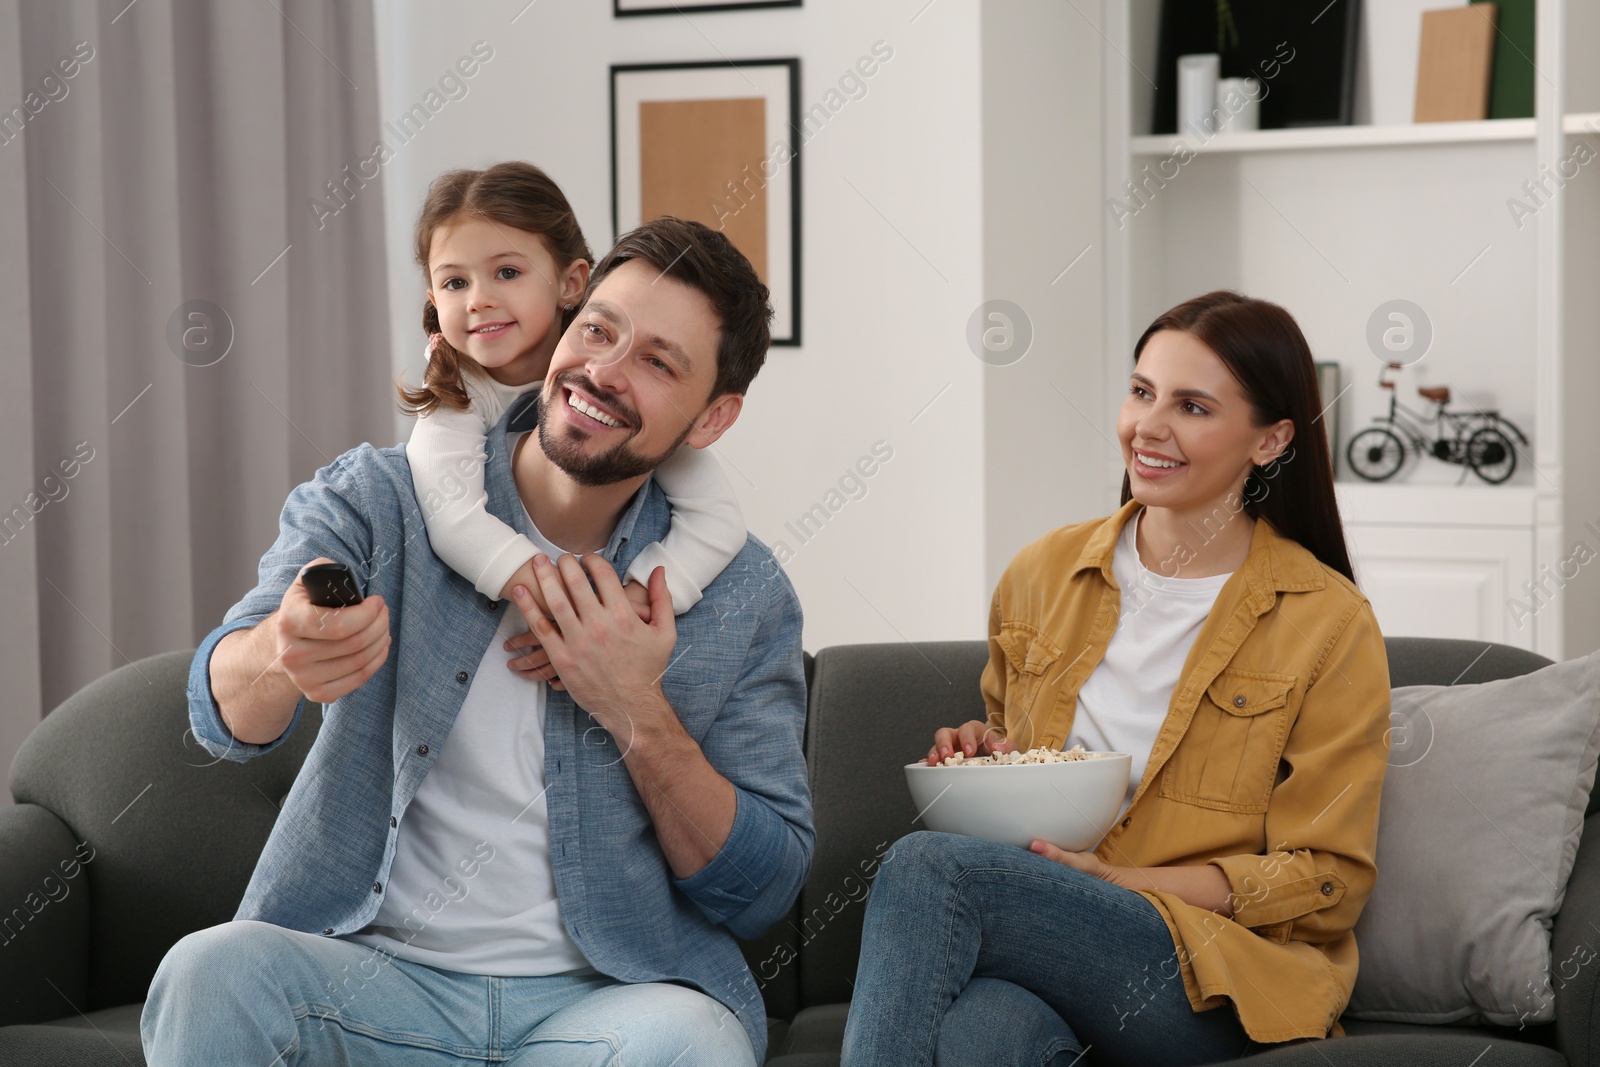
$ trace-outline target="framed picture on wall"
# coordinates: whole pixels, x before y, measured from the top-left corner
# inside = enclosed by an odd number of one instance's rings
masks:
[[[675,5],[664,0],[614,0],[614,16],[673,14],[726,10],[801,6],[802,0],[711,0],[695,0],[690,4]]]
[[[653,218],[670,215],[701,222],[724,233],[748,258],[771,293],[773,345],[800,344],[800,188],[798,118],[799,64],[798,58],[611,66],[612,216],[615,237]]]
[[[1321,403],[1321,417],[1330,453],[1330,457],[1336,472],[1338,467],[1339,425],[1338,399],[1341,395],[1340,384],[1340,364],[1336,361],[1320,361],[1315,363]]]

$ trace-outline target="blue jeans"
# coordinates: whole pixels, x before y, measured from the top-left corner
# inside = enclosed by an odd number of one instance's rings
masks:
[[[604,976],[493,977],[438,970],[344,940],[301,933],[261,922],[235,921],[187,935],[165,956],[153,982],[141,1021],[144,1050],[151,1067],[245,1064],[269,1067],[292,1064],[436,1067],[471,1062],[587,1067],[591,1065],[755,1067],[750,1041],[738,1019],[717,1001],[689,987],[667,983],[625,984]]]
[[[1018,848],[965,837],[924,831],[905,836],[888,851],[867,902],[860,962],[845,1037],[843,1067],[895,1067],[899,1065],[1069,1065],[1084,1059],[1097,1065],[1199,1065],[1237,1058],[1255,1047],[1228,1006],[1196,1014],[1185,995],[1172,936],[1155,906],[1137,893]]]

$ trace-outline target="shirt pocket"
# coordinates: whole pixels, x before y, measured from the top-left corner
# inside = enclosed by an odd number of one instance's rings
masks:
[[[1296,676],[1225,669],[1211,684],[1199,702],[1191,722],[1163,771],[1160,790],[1162,797],[1216,810],[1248,814],[1265,813],[1294,710],[1290,697],[1298,680]]]
[[[1034,705],[1050,669],[1062,655],[1062,650],[1042,636],[1034,627],[1024,624],[1002,624],[996,639],[1004,654],[1006,662],[1005,712],[1008,735],[1014,735],[1013,723],[1026,720],[1033,714]]]

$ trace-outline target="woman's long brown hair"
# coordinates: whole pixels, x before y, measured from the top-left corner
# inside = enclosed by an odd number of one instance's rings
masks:
[[[461,218],[477,217],[540,236],[561,272],[580,259],[593,266],[593,256],[566,196],[542,169],[523,161],[507,161],[482,170],[459,169],[446,172],[431,183],[415,232],[415,258],[427,278],[429,249],[436,230]],[[465,411],[471,405],[464,384],[464,366],[472,362],[441,337],[426,368],[423,384],[415,390],[397,382],[400,410],[409,415],[424,416],[442,405]],[[440,332],[437,310],[431,300],[425,303],[421,322],[428,337]],[[562,313],[559,327],[565,330],[576,310]]]
[[[1178,330],[1194,336],[1214,352],[1243,387],[1256,426],[1265,427],[1286,418],[1293,422],[1292,454],[1273,461],[1271,469],[1255,466],[1243,486],[1244,511],[1253,517],[1266,518],[1275,530],[1299,543],[1325,565],[1354,580],[1335,493],[1332,461],[1324,430],[1315,365],[1309,345],[1292,316],[1281,306],[1221,289],[1187,301],[1159,316],[1142,334],[1134,349],[1135,366],[1148,340],[1160,330]],[[1121,498],[1124,505],[1132,498],[1130,478],[1125,471]]]

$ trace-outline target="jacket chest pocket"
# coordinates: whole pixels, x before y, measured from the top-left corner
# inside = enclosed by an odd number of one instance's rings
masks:
[[[1265,813],[1293,714],[1290,699],[1297,677],[1229,669],[1219,675],[1200,700],[1192,720],[1162,772],[1160,793],[1163,797],[1211,809],[1240,813]]]
[[[1050,669],[1062,655],[1061,650],[1043,637],[1030,626],[1009,623],[1001,627],[996,639],[1004,653],[1006,661],[1005,713],[1009,736],[1017,737],[1012,725],[1019,721],[1026,721],[1034,714],[1036,701]]]

